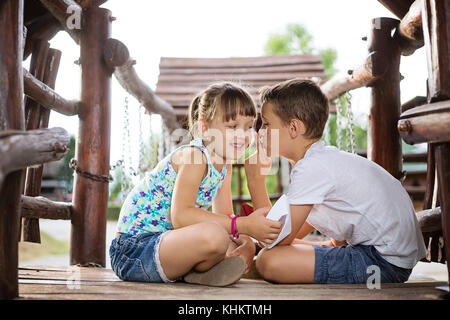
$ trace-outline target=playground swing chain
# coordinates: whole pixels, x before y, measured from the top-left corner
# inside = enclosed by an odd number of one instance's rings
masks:
[[[351,102],[352,95],[348,91],[344,95],[344,99],[337,99],[336,118],[336,144],[338,149],[343,150],[343,130],[346,129],[345,132],[346,133],[345,138],[346,141],[345,150],[352,153],[356,153],[356,141],[354,129],[354,120]],[[330,119],[329,117],[325,126],[324,139],[325,144],[329,145],[331,144],[330,123]],[[345,110],[344,109],[344,104],[346,105]]]

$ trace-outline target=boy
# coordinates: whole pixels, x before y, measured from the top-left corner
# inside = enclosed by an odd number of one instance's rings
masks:
[[[310,80],[294,79],[263,89],[261,96],[262,136],[266,142],[265,148],[268,156],[284,156],[292,165],[288,195],[292,222],[292,233],[274,248],[260,250],[256,260],[256,267],[261,276],[269,281],[281,283],[365,283],[375,270],[380,270],[380,282],[406,282],[416,262],[426,256],[426,249],[411,200],[399,181],[377,164],[362,157],[327,146],[320,141],[328,115],[328,100],[317,85]],[[248,159],[245,165],[249,188],[255,208],[271,205],[265,189],[265,176],[261,173],[264,168],[264,159],[255,154],[259,161]],[[332,240],[316,243],[299,240],[311,232],[314,228]],[[278,146],[273,145],[271,135],[278,130]]]

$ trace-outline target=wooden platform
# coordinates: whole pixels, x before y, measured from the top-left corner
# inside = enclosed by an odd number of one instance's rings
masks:
[[[124,300],[128,299],[139,300],[173,299],[192,300],[229,300],[233,299],[250,300],[323,300],[332,299],[357,300],[417,300],[435,300],[446,299],[446,293],[435,288],[447,284],[444,282],[415,280],[402,284],[381,284],[381,289],[374,289],[370,290],[364,285],[288,285],[272,284],[261,280],[243,279],[230,287],[222,288],[193,285],[181,282],[166,284],[157,284],[126,282],[120,280],[111,269],[78,267],[27,266],[19,268],[19,299],[98,300]]]

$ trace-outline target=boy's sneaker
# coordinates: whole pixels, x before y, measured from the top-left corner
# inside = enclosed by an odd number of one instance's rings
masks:
[[[245,262],[242,258],[237,256],[236,256],[226,258],[215,265],[206,271],[200,272],[193,270],[184,276],[184,281],[188,283],[205,285],[212,286],[227,286],[232,284],[236,282],[240,279],[244,272],[246,267]]]

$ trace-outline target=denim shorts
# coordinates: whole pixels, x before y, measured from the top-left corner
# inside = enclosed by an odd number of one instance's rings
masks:
[[[408,280],[412,270],[398,267],[386,261],[377,251],[374,246],[369,245],[343,246],[337,246],[337,247],[313,245],[315,249],[315,260],[314,283],[331,284],[342,284],[366,283],[369,277],[373,276],[378,269],[372,266],[378,266],[380,271],[380,283],[402,283]]]
[[[112,269],[119,278],[125,281],[148,282],[173,282],[166,277],[162,268],[159,258],[159,245],[162,237],[166,232],[150,232],[134,235],[124,233],[112,240],[109,251]]]

